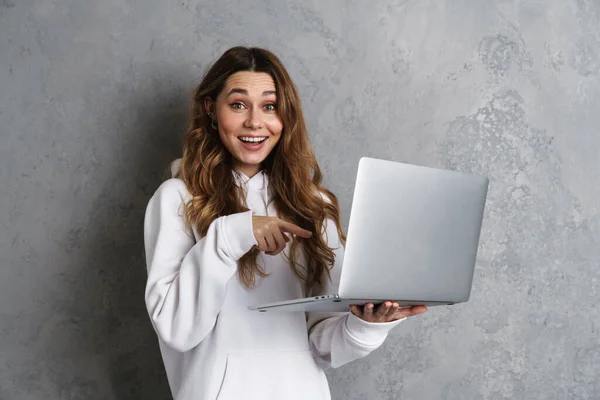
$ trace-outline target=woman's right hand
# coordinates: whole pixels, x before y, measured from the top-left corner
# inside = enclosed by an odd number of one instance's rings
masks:
[[[285,249],[286,245],[290,240],[286,233],[291,233],[304,238],[310,238],[313,233],[292,223],[284,221],[277,217],[265,216],[253,216],[252,219],[254,236],[258,244],[259,249],[270,255],[276,255]]]

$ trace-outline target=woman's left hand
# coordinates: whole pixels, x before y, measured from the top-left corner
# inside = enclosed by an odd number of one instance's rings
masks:
[[[371,303],[366,304],[362,307],[353,304],[350,308],[353,314],[354,314],[361,319],[367,322],[379,323],[390,322],[424,313],[428,310],[426,306],[413,306],[405,308],[399,306],[398,302],[386,301],[376,307]]]

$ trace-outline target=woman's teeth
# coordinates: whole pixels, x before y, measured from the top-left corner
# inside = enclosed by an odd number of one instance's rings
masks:
[[[267,138],[265,137],[255,138],[249,137],[240,137],[240,140],[250,143],[258,143],[262,142]]]

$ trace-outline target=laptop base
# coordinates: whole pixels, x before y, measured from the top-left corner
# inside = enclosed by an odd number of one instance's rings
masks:
[[[352,299],[342,298],[337,295],[326,295],[272,303],[250,306],[247,309],[262,312],[272,311],[281,312],[349,312],[351,305],[363,305],[369,303],[377,305],[388,300],[374,299]],[[397,302],[402,307],[407,308],[413,306],[424,305],[428,307],[447,305],[452,305],[456,302],[445,301],[410,301],[402,300]]]

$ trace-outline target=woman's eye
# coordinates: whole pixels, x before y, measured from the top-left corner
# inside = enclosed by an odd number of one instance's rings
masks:
[[[264,106],[267,111],[275,111],[276,109],[276,105],[274,104],[268,104]]]
[[[242,103],[234,103],[230,105],[232,106],[231,107],[238,110],[244,109],[242,108],[244,107]]]

